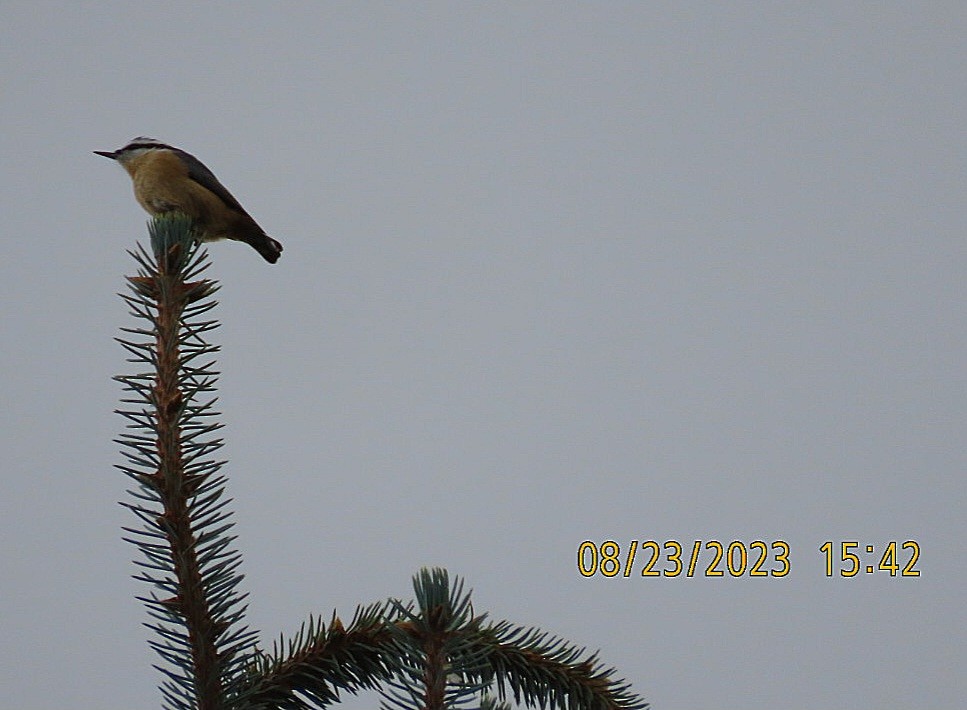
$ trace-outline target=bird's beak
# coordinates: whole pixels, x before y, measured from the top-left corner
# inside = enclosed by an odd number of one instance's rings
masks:
[[[103,156],[113,160],[117,158],[117,151],[93,151],[95,154]]]

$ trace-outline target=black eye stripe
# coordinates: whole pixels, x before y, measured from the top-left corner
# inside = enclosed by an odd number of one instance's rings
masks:
[[[133,139],[126,145],[118,151],[119,153],[133,150],[144,149],[173,149],[173,147],[154,139],[143,136],[140,136]]]
[[[139,149],[172,149],[172,147],[163,144],[153,143],[133,143],[126,146],[121,150],[123,151]]]

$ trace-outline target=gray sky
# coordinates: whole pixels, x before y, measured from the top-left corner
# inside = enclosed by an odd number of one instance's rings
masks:
[[[309,612],[351,614],[356,604],[410,594],[410,578],[422,565],[440,565],[467,579],[477,608],[597,648],[657,709],[959,707],[967,691],[964,669],[965,407],[965,166],[967,4],[961,3],[427,3],[5,3],[0,25],[2,200],[6,238],[0,273],[3,331],[0,431],[3,452],[0,687],[9,708],[152,708],[159,700],[130,548],[119,540],[127,480],[116,471],[119,388],[110,377],[130,370],[113,338],[130,320],[116,294],[136,267],[125,251],[145,239],[145,221],[124,171],[91,153],[148,134],[201,157],[286,251],[274,267],[241,243],[214,244],[211,276],[220,280],[220,397],[252,623],[269,639],[294,631]],[[792,569],[786,578],[704,578],[670,578],[581,577],[575,562],[580,542],[630,541],[787,541]],[[920,578],[826,578],[821,543],[918,541]]]

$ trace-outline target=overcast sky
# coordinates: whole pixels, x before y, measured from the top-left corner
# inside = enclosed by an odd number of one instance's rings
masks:
[[[214,243],[210,275],[220,281],[220,402],[251,623],[267,641],[295,630],[309,613],[352,615],[355,604],[411,595],[410,578],[422,565],[443,565],[473,588],[476,610],[552,631],[595,650],[659,710],[962,706],[967,689],[964,631],[967,378],[966,327],[967,3],[43,3],[7,1],[0,12],[0,144],[5,253],[0,262],[3,482],[0,498],[0,681],[4,706],[20,710],[153,708],[160,699],[130,547],[120,540],[127,480],[116,470],[119,386],[110,377],[132,371],[114,337],[132,322],[117,294],[136,267],[125,251],[146,238],[145,221],[123,169],[93,154],[145,134],[181,147],[201,158],[286,251],[273,267],[242,243]],[[612,539],[624,557],[633,541],[698,541],[787,543],[791,568],[785,577],[705,577],[711,552],[703,552],[694,577],[641,577],[642,551],[629,578],[582,577],[576,564],[579,544]],[[918,578],[865,572],[891,540],[919,544]],[[826,577],[821,544],[858,540],[864,571],[854,578]],[[371,694],[350,706],[375,708]],[[773,549],[763,569],[780,568]]]

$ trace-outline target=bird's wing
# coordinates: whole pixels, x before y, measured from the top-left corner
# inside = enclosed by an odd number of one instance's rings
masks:
[[[242,213],[247,214],[240,204],[228,190],[224,187],[210,170],[200,161],[192,155],[180,149],[174,150],[188,168],[188,177],[198,183],[216,195],[229,207]]]

